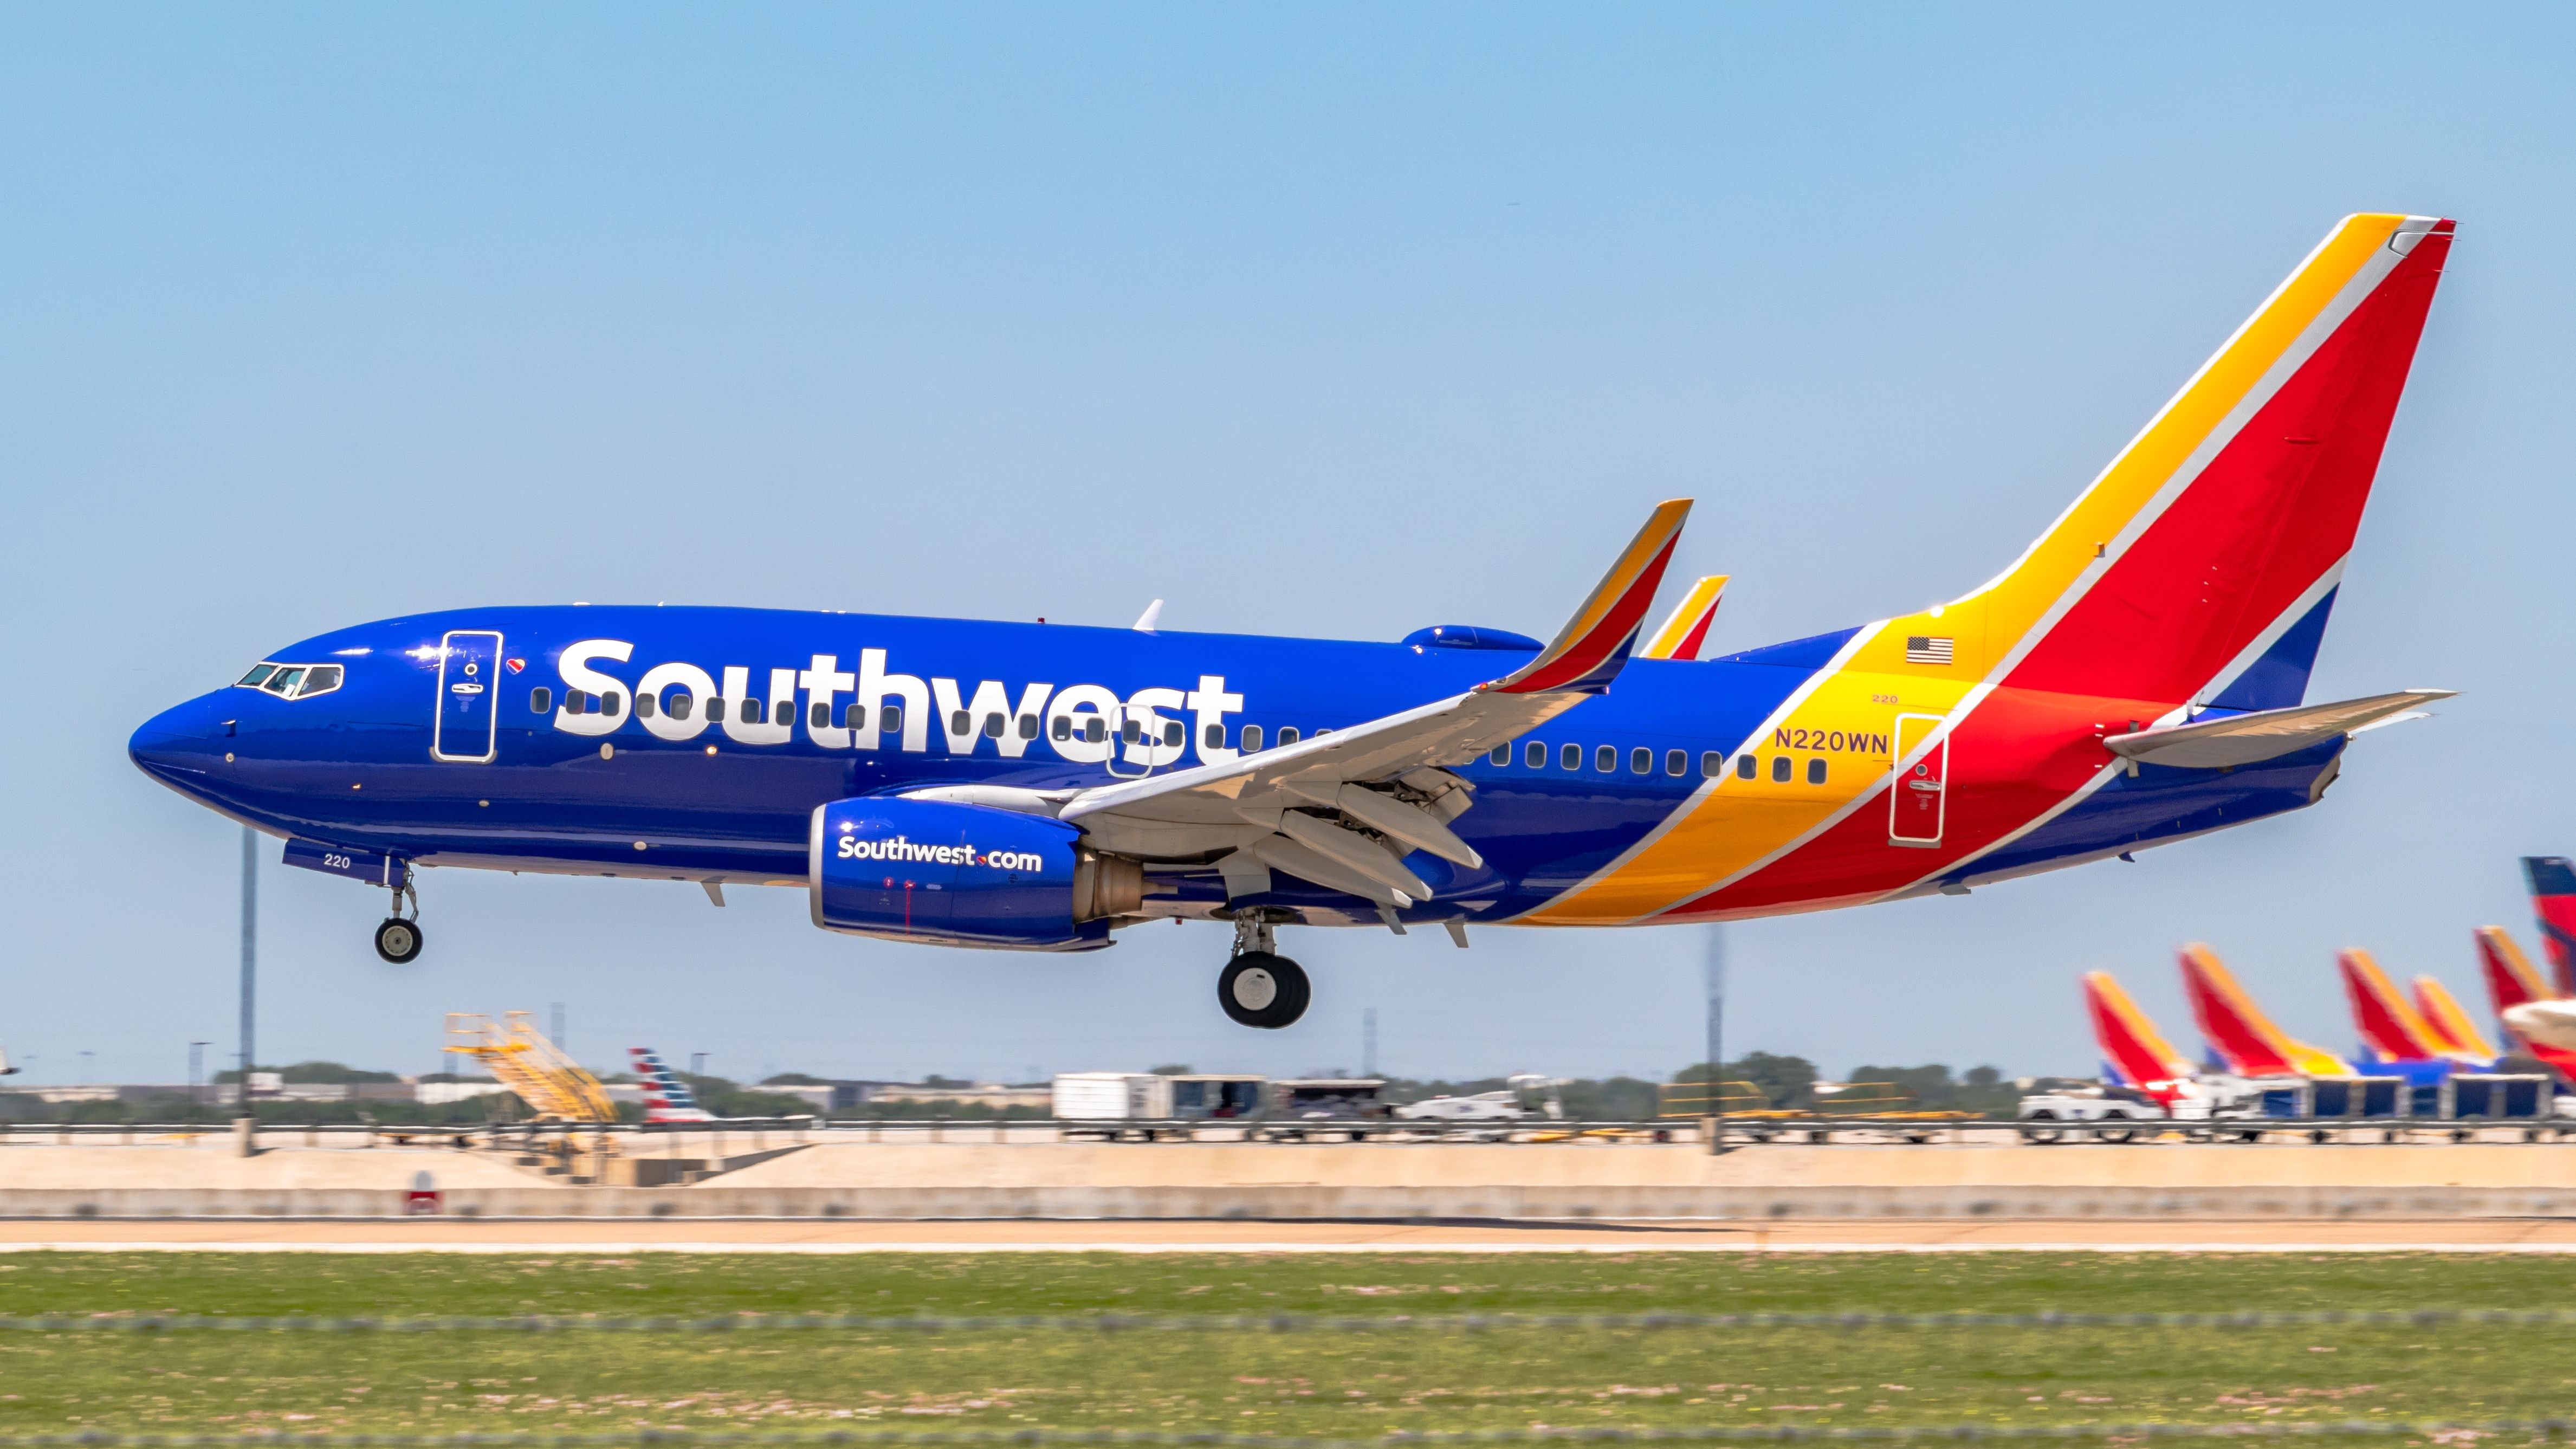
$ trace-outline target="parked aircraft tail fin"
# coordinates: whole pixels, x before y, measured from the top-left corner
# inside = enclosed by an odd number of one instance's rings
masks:
[[[2194,943],[2178,953],[2185,986],[2204,1039],[2230,1070],[2244,1076],[2351,1076],[2352,1067],[2334,1054],[2287,1037],[2263,1012],[2209,947]]]
[[[2259,710],[2299,704],[2452,238],[2453,222],[2431,217],[2365,213],[2344,219],[2023,555],[1992,580],[1954,602],[1885,622],[1852,663],[1856,670],[1981,681],[2151,705]]]
[[[2118,1085],[2145,1089],[2153,1084],[2188,1080],[2197,1074],[2192,1065],[2175,1051],[2109,972],[2094,971],[2083,977],[2087,1007],[2106,1072]]]
[[[2505,928],[2494,926],[2478,927],[2474,934],[2493,1013],[2500,1021],[2506,1009],[2532,1001],[2550,999],[2559,995],[2539,970],[2534,966]]]
[[[2366,950],[2352,947],[2339,953],[2337,961],[2364,1058],[2379,1061],[2424,1061],[2445,1055],[2444,1044],[2430,1024],[2396,988]]]
[[[2522,860],[2552,977],[2550,995],[2561,998],[2576,997],[2576,865],[2561,857],[2527,857]]]
[[[2438,980],[2430,976],[2417,976],[2412,981],[2415,1004],[2419,1014],[2436,1034],[2446,1054],[2484,1062],[2493,1062],[2500,1054],[2479,1029],[2472,1018]]]
[[[637,1075],[643,1079],[647,1122],[710,1121],[712,1116],[697,1104],[693,1091],[686,1081],[666,1067],[651,1049],[632,1046],[630,1053]]]

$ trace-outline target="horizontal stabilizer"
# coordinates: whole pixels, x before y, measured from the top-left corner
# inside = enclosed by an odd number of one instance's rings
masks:
[[[2420,705],[2455,696],[2455,690],[2409,690],[2348,701],[2263,711],[2105,737],[2103,744],[2114,753],[2129,759],[2185,768],[2217,768],[2250,764],[2306,749],[2374,725],[2412,716]]]

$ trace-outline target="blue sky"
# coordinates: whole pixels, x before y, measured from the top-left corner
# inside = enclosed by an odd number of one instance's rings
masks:
[[[2354,943],[2475,994],[2470,928],[2523,921],[2514,857],[2574,849],[2565,569],[2571,517],[2570,12],[2526,6],[266,7],[0,9],[0,586],[17,707],[1,713],[0,1037],[39,1079],[177,1080],[191,1038],[232,1043],[236,834],[125,762],[131,727],[289,640],[362,619],[474,602],[682,601],[1124,623],[1160,595],[1168,627],[1390,639],[1434,621],[1550,631],[1656,498],[1701,499],[1676,572],[1736,574],[1714,643],[1739,648],[1916,608],[1974,586],[2021,549],[2342,213],[2368,208],[2456,215],[2462,230],[2326,643],[2312,698],[2429,684],[2466,691],[2436,719],[2367,736],[2322,809],[2142,856],[1952,898],[1732,927],[1732,1042],[1819,1059],[2087,1070],[2076,976],[2113,968],[2175,1035],[2189,1036],[2170,952],[2207,939],[2299,1035],[2347,1042],[2332,953]],[[1276,1072],[1358,1065],[1361,1011],[1378,1009],[1383,1068],[1425,1073],[1665,1071],[1698,1057],[1701,931],[1414,933],[1296,932],[1319,1005],[1287,1033],[1238,1032],[1212,1002],[1217,927],[1139,928],[1107,953],[1037,960],[899,947],[814,932],[799,894],[742,890],[722,913],[689,886],[437,873],[424,878],[428,954],[396,969],[368,949],[377,895],[267,866],[263,1056],[434,1068],[440,1012],[568,1004],[573,1046],[600,1062],[639,1042],[734,1073],[1017,1075],[1169,1062]]]

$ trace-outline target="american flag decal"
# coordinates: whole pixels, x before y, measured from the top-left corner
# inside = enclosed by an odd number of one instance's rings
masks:
[[[1947,665],[1953,662],[1954,639],[1946,636],[1907,636],[1904,660],[1909,663]]]

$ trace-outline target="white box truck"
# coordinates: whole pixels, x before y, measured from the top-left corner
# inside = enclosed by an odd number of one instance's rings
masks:
[[[1052,1081],[1052,1114],[1059,1122],[1103,1124],[1102,1128],[1065,1135],[1099,1135],[1115,1141],[1125,1130],[1116,1124],[1167,1121],[1172,1117],[1171,1079],[1148,1073],[1078,1072],[1057,1074]]]

